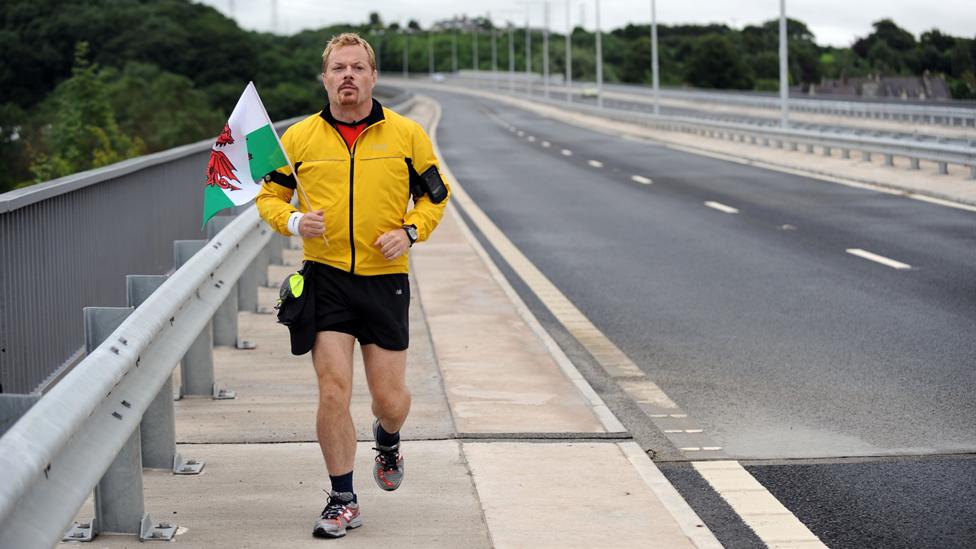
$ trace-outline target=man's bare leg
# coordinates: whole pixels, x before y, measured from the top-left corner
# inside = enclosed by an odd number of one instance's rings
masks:
[[[372,344],[362,346],[366,377],[372,398],[372,412],[387,433],[398,433],[407,418],[411,403],[411,396],[405,382],[406,360],[406,351],[391,351]]]
[[[313,362],[318,379],[319,391],[319,403],[316,426],[318,439],[329,474],[335,476],[346,474],[353,470],[356,448],[356,433],[349,410],[352,390],[354,337],[345,333],[325,331],[317,334],[313,354]]]
[[[372,410],[379,423],[374,429],[378,453],[373,469],[374,480],[380,488],[389,491],[396,490],[402,481],[404,473],[404,465],[400,447],[399,432],[405,421],[410,408],[411,397],[405,383],[406,351],[391,351],[381,348],[374,344],[363,346],[366,375],[372,399]]]

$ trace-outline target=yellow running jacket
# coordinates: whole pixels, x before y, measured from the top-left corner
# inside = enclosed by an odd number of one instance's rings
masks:
[[[350,150],[340,133],[331,124],[334,120],[328,108],[295,124],[283,134],[281,141],[312,210],[323,209],[326,238],[304,239],[304,258],[360,275],[408,273],[408,253],[389,262],[373,244],[382,233],[408,225],[416,225],[419,242],[426,240],[439,223],[449,198],[434,205],[426,195],[414,198],[414,208],[407,211],[411,200],[409,168],[405,159],[411,159],[414,168],[419,174],[438,164],[429,138],[419,124],[383,107],[374,98],[372,112],[364,121],[367,125]],[[280,233],[289,235],[288,221],[295,208],[290,202],[296,189],[296,179],[288,166],[267,175],[255,202],[261,217]],[[299,212],[310,211],[303,194],[299,193]]]

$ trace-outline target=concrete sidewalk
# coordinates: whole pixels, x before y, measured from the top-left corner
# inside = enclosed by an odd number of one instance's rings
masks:
[[[237,400],[220,401],[189,397],[176,403],[178,451],[187,458],[207,460],[202,476],[175,476],[165,471],[145,471],[145,507],[154,519],[179,525],[176,543],[185,548],[232,548],[320,547],[326,545],[416,547],[721,547],[712,535],[541,328],[495,268],[452,206],[432,239],[412,249],[411,341],[407,380],[413,395],[413,409],[403,432],[406,478],[398,492],[383,492],[373,484],[369,397],[358,352],[352,410],[359,438],[355,480],[365,524],[342,540],[314,540],[311,526],[325,502],[329,482],[314,432],[317,392],[309,356],[290,355],[287,331],[270,315],[239,313],[240,336],[257,343],[257,350],[215,349],[215,372],[221,386],[237,391]],[[271,266],[268,279],[274,286],[299,266],[301,251],[285,250],[285,266]],[[97,537],[91,547],[134,547],[141,544],[132,536],[102,535]],[[278,293],[273,287],[259,289],[260,305],[272,307]],[[90,500],[79,514],[79,520],[89,520],[93,514]]]

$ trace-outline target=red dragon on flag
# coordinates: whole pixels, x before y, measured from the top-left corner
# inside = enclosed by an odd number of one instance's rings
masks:
[[[234,174],[235,168],[231,161],[223,151],[213,148],[211,152],[211,156],[208,163],[206,184],[209,186],[217,186],[226,190],[240,190],[240,187],[235,186],[231,182],[241,183]],[[228,123],[224,128],[216,140],[215,147],[222,147],[235,142]]]

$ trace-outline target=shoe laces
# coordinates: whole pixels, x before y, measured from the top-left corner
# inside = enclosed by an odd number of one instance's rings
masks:
[[[378,452],[378,454],[375,458],[377,462],[381,464],[384,470],[394,470],[398,468],[399,454],[399,443],[395,446],[391,447],[383,447],[378,445],[372,449]]]
[[[328,519],[335,519],[339,517],[345,508],[352,501],[343,501],[335,494],[330,494],[326,505],[321,514],[321,518]]]

